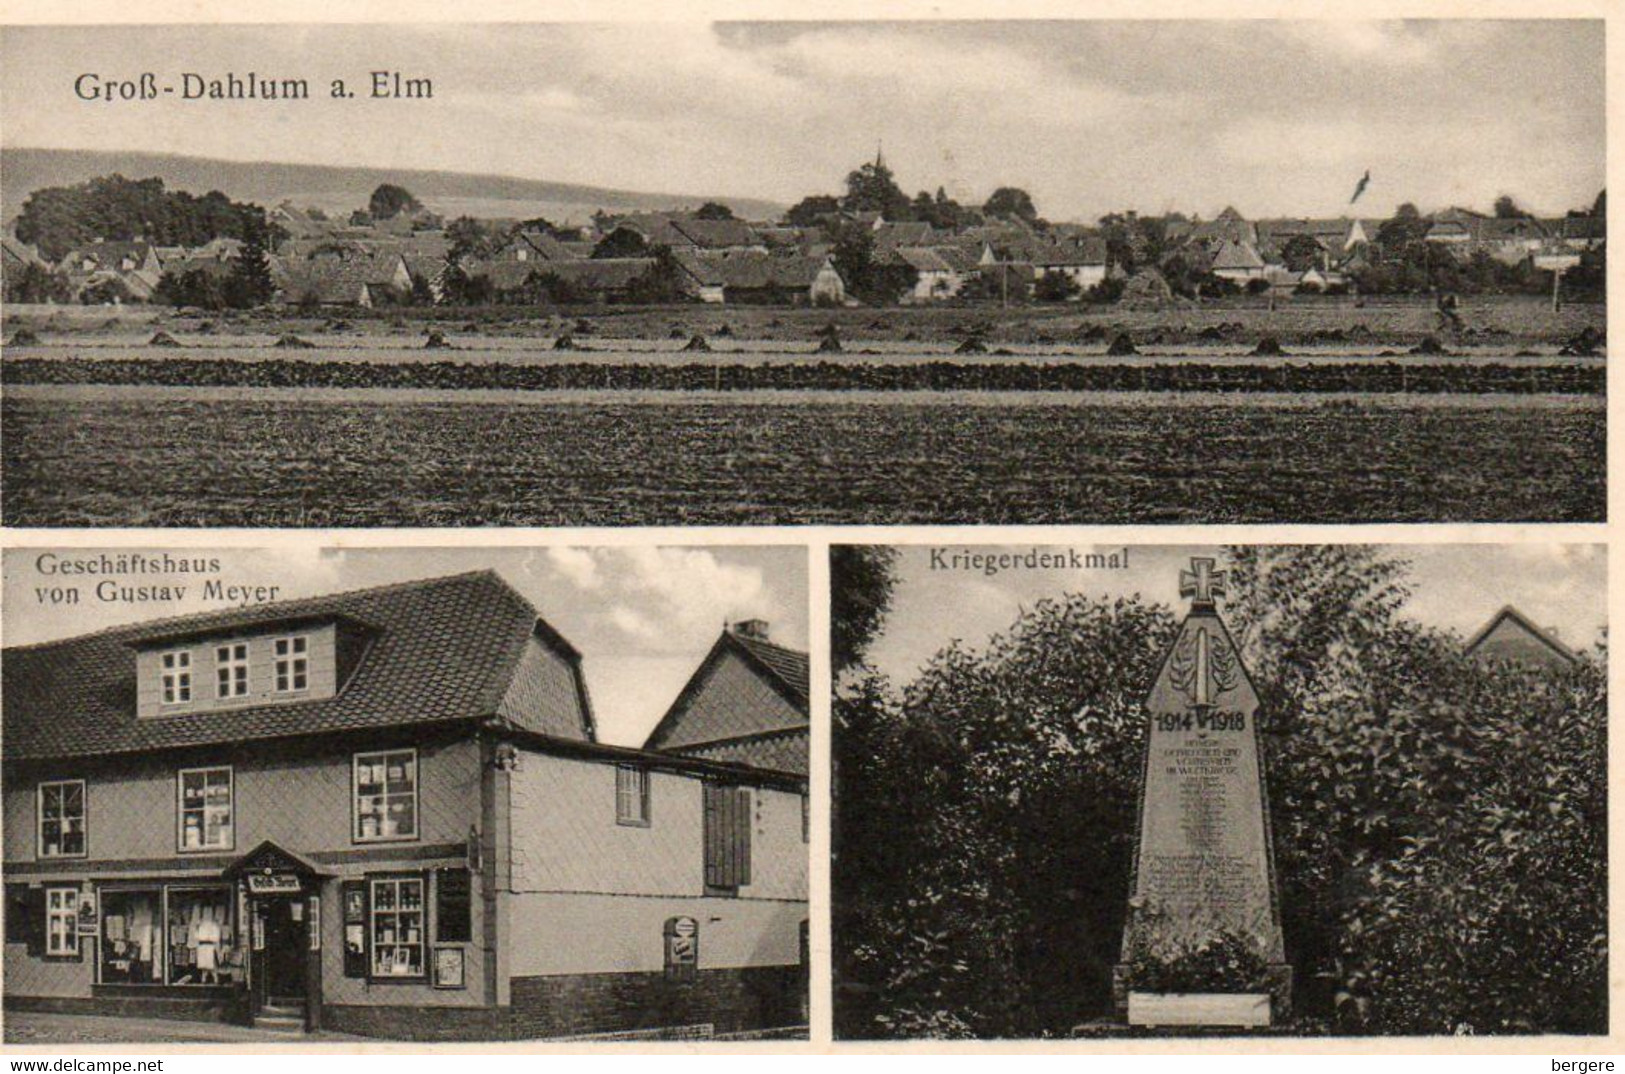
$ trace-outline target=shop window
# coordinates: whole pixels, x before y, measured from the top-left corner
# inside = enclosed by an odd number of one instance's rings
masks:
[[[101,933],[99,979],[103,984],[161,984],[163,980],[162,945],[162,894],[160,890],[107,889],[100,890],[101,916]]]
[[[162,654],[162,689],[163,705],[173,705],[189,703],[192,698],[191,652],[187,650],[179,650]]]
[[[302,635],[276,639],[274,644],[275,662],[275,690],[280,693],[301,692],[308,689],[308,637]]]
[[[178,838],[180,851],[228,850],[234,847],[233,808],[233,770],[228,766],[183,770],[177,776],[179,823]]]
[[[248,691],[248,643],[234,643],[216,647],[217,698],[226,699],[245,696]]]
[[[230,891],[223,888],[175,888],[167,891],[167,933],[168,983],[175,985],[207,985],[232,984],[243,980],[242,954],[236,943],[232,923]]]
[[[78,931],[79,892],[77,887],[46,887],[46,944],[45,953],[48,957],[65,958],[77,958],[79,954]]]
[[[415,839],[418,834],[417,756],[415,749],[358,754],[354,758],[355,841],[370,842]]]
[[[650,823],[649,796],[649,773],[647,769],[631,766],[616,767],[616,824],[647,827]]]
[[[421,978],[425,976],[424,882],[421,877],[406,878],[374,878],[370,883],[371,941],[371,968],[373,978]]]
[[[86,855],[87,841],[86,808],[86,784],[82,779],[40,784],[39,789],[39,814],[38,855],[43,858],[82,857]]]

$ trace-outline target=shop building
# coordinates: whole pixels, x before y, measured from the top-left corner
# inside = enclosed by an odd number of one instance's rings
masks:
[[[523,1039],[601,1033],[725,1033],[804,1025],[807,992],[805,778],[748,765],[598,743],[579,653],[493,572],[483,572],[132,626],[4,652],[4,997],[7,1008],[233,1020],[298,1030],[326,1028],[396,1039]]]

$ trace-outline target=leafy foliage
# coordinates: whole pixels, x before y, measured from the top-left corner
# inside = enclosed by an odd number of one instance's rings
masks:
[[[838,674],[862,662],[866,648],[880,628],[890,607],[895,580],[894,570],[898,552],[888,545],[831,545],[830,553],[832,582],[831,595],[832,621],[831,654],[833,670]]]
[[[1263,697],[1266,764],[1288,954],[1295,967],[1295,1009],[1313,1022],[1356,1033],[1599,1032],[1606,1030],[1605,650],[1595,650],[1570,671],[1538,671],[1468,659],[1457,640],[1402,618],[1408,567],[1365,546],[1232,548],[1229,620]],[[1143,698],[1176,625],[1168,609],[1074,595],[1038,603],[978,655],[955,642],[901,690],[871,675],[840,686],[835,706],[836,815],[834,889],[838,1031],[842,1036],[1053,1035],[1110,1010],[1110,969],[1120,954],[1144,735]],[[1252,989],[1259,966],[1219,935],[1189,952],[1130,953],[1169,985],[1209,980]]]
[[[217,237],[245,238],[247,229],[265,218],[263,209],[251,204],[234,202],[216,190],[199,197],[186,192],[165,190],[162,179],[131,180],[117,174],[89,180],[71,187],[47,187],[34,191],[24,202],[14,230],[20,240],[35,244],[47,260],[58,261],[73,249],[98,238],[113,241],[127,241],[139,238],[158,245],[200,246]],[[267,236],[273,246],[284,235],[279,229]]]
[[[369,198],[368,212],[373,220],[384,220],[392,218],[403,213],[414,214],[422,210],[423,206],[411,192],[398,184],[384,183],[376,187]]]

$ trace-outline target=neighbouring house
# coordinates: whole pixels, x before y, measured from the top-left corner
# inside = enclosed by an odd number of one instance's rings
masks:
[[[533,264],[580,260],[580,256],[560,242],[556,237],[544,231],[528,230],[517,234],[494,256],[493,260],[505,260]]]
[[[806,776],[809,768],[809,654],[772,643],[767,622],[753,619],[726,626],[703,661],[644,744],[644,749],[739,763]]]
[[[638,213],[615,218],[606,224],[605,235],[624,229],[636,233],[650,246],[667,246],[673,250],[721,254],[768,252],[768,245],[749,222],[735,219],[707,220],[686,214],[664,213]]]
[[[917,275],[913,287],[904,298],[905,302],[918,303],[950,299],[958,295],[966,282],[965,274],[939,250],[931,247],[899,247],[892,251],[892,256],[914,269]]]
[[[144,272],[156,276],[162,272],[162,265],[154,245],[143,240],[123,241],[107,241],[99,239],[92,243],[71,251],[59,263],[58,268],[70,274],[88,274],[99,271],[109,271],[121,273]]]
[[[1503,660],[1528,666],[1547,668],[1565,668],[1576,664],[1581,658],[1557,638],[1554,631],[1540,628],[1515,608],[1506,606],[1496,613],[1467,643],[1465,651],[1469,656],[1486,659]]]
[[[805,1024],[808,849],[803,775],[704,756],[705,750],[647,750],[601,745],[577,650],[495,573],[484,571],[119,627],[3,652],[4,996],[6,1009],[220,1020],[402,1039],[517,1039],[600,1033],[703,1035]]]
[[[302,260],[279,258],[273,266],[273,275],[283,301],[292,304],[315,302],[321,305],[350,305],[370,308],[388,304],[411,292],[412,276],[405,258],[397,251],[382,253],[343,251],[330,254],[316,254]]]
[[[1226,240],[1220,245],[1213,257],[1210,269],[1214,275],[1244,284],[1252,280],[1264,278],[1266,274],[1265,262],[1255,247],[1251,243]]]
[[[845,283],[829,256],[774,255],[747,253],[702,259],[721,277],[725,302],[760,305],[839,305],[846,301]]]
[[[1036,245],[1028,255],[1036,273],[1048,275],[1062,275],[1071,279],[1078,287],[1079,295],[1102,283],[1108,276],[1108,248],[1105,240],[1098,237],[1087,237],[1061,243]]]

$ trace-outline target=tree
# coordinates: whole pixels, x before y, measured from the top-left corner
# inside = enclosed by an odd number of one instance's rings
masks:
[[[653,264],[631,282],[628,288],[628,300],[637,304],[658,304],[676,302],[686,298],[681,286],[682,270],[669,246],[663,244],[654,246],[650,252]]]
[[[1033,289],[1033,297],[1042,302],[1059,302],[1068,301],[1081,295],[1081,286],[1070,274],[1058,271],[1046,271],[1036,278]]]
[[[649,246],[645,238],[635,230],[625,227],[618,227],[599,241],[592,251],[592,258],[599,259],[637,258],[649,256]]]
[[[1502,219],[1528,218],[1531,214],[1522,209],[1510,194],[1502,194],[1495,200],[1493,210],[1496,217]]]
[[[934,196],[924,191],[918,192],[911,206],[911,213],[914,219],[927,222],[935,229],[950,232],[955,231],[969,223],[973,214],[947,195],[943,187],[939,187]]]
[[[30,261],[17,271],[5,275],[3,300],[7,303],[56,303],[67,302],[71,297],[71,286],[66,276],[41,263]]]
[[[402,213],[414,214],[424,209],[416,197],[403,187],[388,183],[382,183],[374,190],[369,199],[368,210],[374,220],[385,220],[390,219]]]
[[[275,290],[266,244],[266,223],[262,220],[246,228],[243,242],[225,283],[225,296],[228,304],[236,308],[248,308],[262,305],[270,301]]]
[[[854,223],[835,228],[832,259],[849,293],[866,303],[873,305],[895,304],[918,280],[918,270],[900,261],[881,261],[876,257],[873,232],[864,225]]]
[[[1282,260],[1290,271],[1301,273],[1311,268],[1320,266],[1327,250],[1314,238],[1307,234],[1298,234],[1293,236],[1282,246],[1281,253]]]
[[[849,212],[876,212],[889,221],[903,221],[911,218],[909,199],[898,186],[890,169],[877,157],[876,161],[868,163],[849,173],[846,180],[847,192],[840,202],[840,208]]]
[[[492,226],[465,214],[456,218],[447,225],[445,231],[448,242],[448,254],[460,260],[484,260],[494,255],[508,239],[507,234]]]
[[[1263,745],[1289,955],[1296,969],[1295,1009],[1305,1025],[1358,1033],[1601,1032],[1607,1028],[1606,651],[1599,647],[1571,670],[1538,671],[1469,658],[1460,641],[1405,619],[1406,564],[1368,546],[1229,548],[1230,596],[1225,613],[1262,695]],[[908,685],[848,675],[835,690],[833,911],[837,1032],[852,1036],[1053,1036],[1111,1008],[1111,967],[1118,957],[1134,842],[1147,691],[1177,626],[1173,613],[1135,597],[1105,601],[1071,594],[1035,603],[978,652],[951,643]]]
[[[823,217],[832,216],[840,211],[840,203],[836,197],[829,195],[811,195],[804,198],[787,212],[784,219],[786,224],[795,227],[811,227],[817,225]]]
[[[1606,190],[1599,191],[1594,201],[1591,210],[1591,215],[1598,217],[1606,217]]]
[[[838,674],[861,663],[868,647],[881,627],[890,608],[895,582],[895,569],[898,553],[894,547],[881,545],[837,545],[830,548],[831,594],[831,669]]]
[[[1413,243],[1422,241],[1429,227],[1414,204],[1408,202],[1400,205],[1392,218],[1382,224],[1378,232],[1377,241],[1387,257],[1401,256],[1403,251]]]
[[[96,238],[120,241],[142,239],[157,245],[196,247],[219,237],[242,238],[251,221],[265,221],[264,209],[255,204],[234,202],[216,190],[199,197],[183,191],[167,191],[161,178],[130,180],[118,174],[95,178],[73,186],[46,187],[35,190],[23,203],[14,231],[20,240],[36,245],[47,260],[56,261]],[[273,247],[286,233],[274,228],[267,240]]]
[[[1031,196],[1023,189],[1012,187],[999,187],[988,199],[983,208],[984,215],[991,216],[1016,217],[1033,225],[1039,222],[1039,216]]]
[[[724,204],[712,201],[704,203],[695,213],[695,218],[703,220],[733,220],[735,216],[731,208]]]

